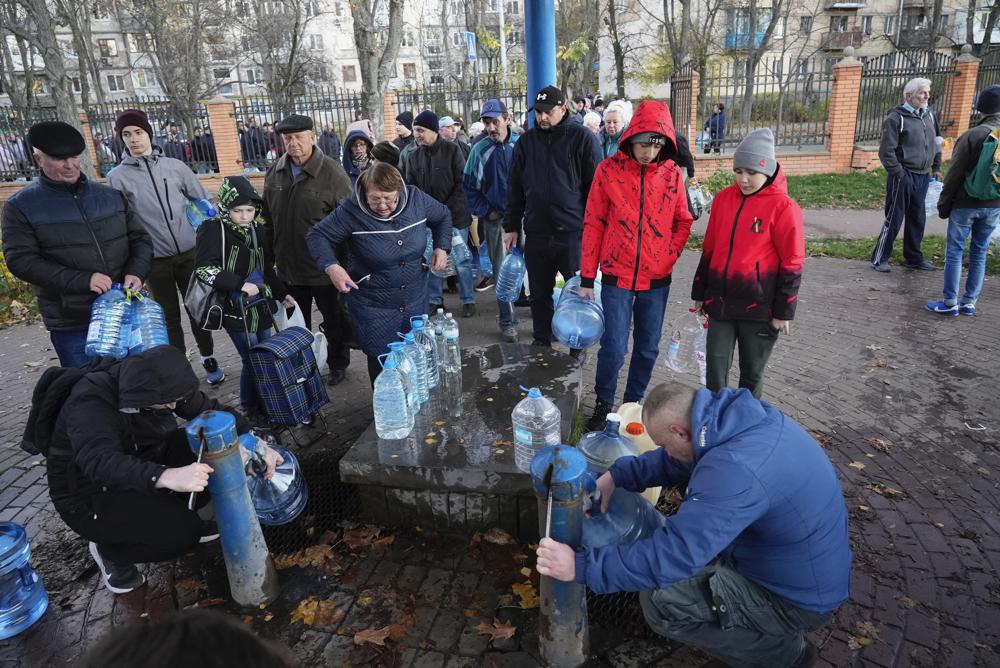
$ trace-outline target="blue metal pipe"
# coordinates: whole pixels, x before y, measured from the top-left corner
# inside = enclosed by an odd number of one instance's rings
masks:
[[[525,51],[527,82],[527,96],[528,108],[533,105],[536,94],[543,88],[557,83],[555,13],[554,0],[526,0],[524,7],[525,13]],[[528,127],[534,127],[534,114],[528,113]]]
[[[235,427],[235,419],[230,413],[221,411],[207,411],[188,423],[186,430],[189,445],[195,453],[199,452],[203,436],[206,445],[202,460],[213,468],[208,484],[215,510],[232,597],[239,605],[249,607],[273,601],[280,593],[276,570],[269,554],[247,486],[247,476]]]
[[[540,536],[545,534],[549,490],[545,483],[546,471],[551,463],[553,469],[551,484],[553,496],[549,537],[576,549],[581,546],[584,515],[583,507],[588,464],[581,453],[571,446],[556,445],[543,448],[533,459],[530,468],[533,488],[536,494],[539,514]],[[557,668],[575,668],[584,664],[589,656],[589,627],[587,613],[585,586],[579,583],[558,581],[546,576],[540,576],[539,650],[547,665]]]

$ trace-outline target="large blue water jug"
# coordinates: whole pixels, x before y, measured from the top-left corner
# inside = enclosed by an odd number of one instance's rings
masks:
[[[636,456],[640,454],[636,445],[620,434],[621,417],[615,413],[609,413],[606,418],[605,428],[601,431],[590,432],[581,437],[576,446],[587,461],[589,471],[594,474],[595,478],[606,472],[615,461],[621,457],[628,456]]]
[[[480,272],[482,277],[487,278],[492,277],[493,273],[493,267],[486,243],[482,242],[479,247],[478,256]]]
[[[217,214],[217,210],[208,200],[202,199],[191,199],[185,210],[187,220],[195,230],[206,220],[214,218]]]
[[[128,355],[136,355],[157,346],[169,344],[164,311],[160,305],[143,291],[133,300],[131,310],[131,337]]]
[[[553,334],[557,340],[573,349],[583,349],[588,348],[599,342],[604,332],[604,320],[603,311],[600,305],[591,300],[573,296],[566,297],[564,288],[563,296],[553,315],[551,326]]]
[[[97,297],[93,303],[84,352],[88,357],[103,356],[112,356],[119,359],[124,358],[128,353],[131,340],[131,329],[130,322],[131,306],[130,301],[120,283],[115,283],[110,290]]]
[[[383,369],[375,381],[373,391],[373,408],[376,433],[380,439],[403,439],[414,429],[414,415],[410,408],[404,387],[403,378],[399,371],[394,357],[388,355],[383,364]]]
[[[298,461],[294,454],[272,442],[268,444],[281,455],[283,462],[277,466],[271,479],[265,481],[266,464],[256,436],[250,432],[239,436],[240,444],[252,455],[250,464],[255,474],[247,477],[248,490],[260,523],[264,525],[274,526],[286,524],[294,520],[303,510],[308,500],[308,490]]]
[[[30,548],[24,529],[16,523],[4,522],[0,524],[0,640],[11,637],[30,627],[45,613],[48,605],[48,596],[41,581],[29,564]]]
[[[519,249],[515,248],[504,259],[496,276],[495,290],[497,299],[502,302],[511,303],[516,302],[520,294],[526,271],[524,260]]]
[[[600,513],[600,500],[594,500],[589,510],[591,517],[583,521],[582,542],[583,547],[597,548],[612,545],[624,545],[652,536],[655,531],[663,526],[663,516],[645,499],[639,494],[618,488],[613,493],[606,512]]]
[[[563,300],[572,296],[578,296],[581,280],[581,275],[577,273],[565,283],[559,295],[556,305]],[[600,277],[596,277],[594,285],[594,300],[597,304],[601,305],[601,296],[602,286]]]

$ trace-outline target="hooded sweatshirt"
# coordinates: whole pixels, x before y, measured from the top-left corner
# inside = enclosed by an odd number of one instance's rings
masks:
[[[370,164],[370,153],[374,145],[366,131],[359,129],[354,129],[349,132],[343,145],[342,162],[343,166],[351,181],[352,185],[356,183],[358,178],[363,170],[358,167],[355,163],[351,149],[352,143],[357,139],[361,139],[367,144],[368,164]]]
[[[672,269],[687,241],[693,219],[688,208],[683,175],[673,159],[676,154],[675,132],[668,106],[660,102],[646,101],[641,103],[621,139],[621,150],[598,165],[588,199],[584,222],[581,267],[581,287],[592,287],[599,266],[605,283],[630,290],[645,290],[669,285]],[[666,137],[666,143],[653,163],[642,165],[632,157],[631,138],[647,131]]]
[[[616,486],[636,493],[653,486],[686,484],[685,498],[679,509],[652,537],[627,545],[584,549],[576,554],[576,579],[598,593],[660,589],[693,576],[719,555],[725,565],[796,606],[818,613],[832,612],[849,597],[851,562],[846,508],[836,472],[820,446],[803,428],[766,402],[754,399],[748,390],[726,388],[714,393],[705,389],[697,390],[691,413],[694,454],[694,465],[682,464],[660,447],[637,457],[622,457],[609,469]],[[724,601],[726,592],[716,592]]]
[[[950,169],[945,177],[941,194],[938,203],[938,213],[941,218],[948,218],[953,209],[966,208],[1000,208],[1000,199],[982,200],[974,198],[967,193],[964,186],[966,178],[977,166],[984,142],[991,132],[1000,127],[1000,112],[983,117],[977,125],[972,127],[956,140],[952,153]]]

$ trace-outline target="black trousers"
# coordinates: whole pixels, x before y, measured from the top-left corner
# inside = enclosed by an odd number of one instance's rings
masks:
[[[525,234],[525,262],[530,286],[533,338],[544,343],[552,343],[551,323],[554,310],[552,297],[557,271],[568,281],[580,269],[581,257],[581,239],[580,234],[570,234],[548,237],[529,234]]]
[[[312,330],[312,303],[314,299],[323,319],[322,328],[328,343],[328,365],[331,370],[342,370],[348,367],[350,360],[350,349],[346,342],[351,336],[351,324],[341,303],[339,292],[333,284],[322,286],[288,285],[288,290],[297,303],[301,306],[307,329]]]
[[[706,346],[706,387],[713,392],[728,386],[728,379],[735,347],[739,347],[739,387],[749,389],[755,398],[760,399],[763,386],[763,375],[778,334],[769,321],[721,320],[710,318]]]
[[[367,368],[371,384],[373,389],[375,380],[382,370],[381,364],[377,358],[369,356],[366,356],[367,362]]]
[[[200,540],[201,520],[195,511],[189,511],[187,507],[189,495],[161,490],[152,493],[133,491],[107,491],[99,493],[91,499],[92,511],[59,512],[66,524],[84,539],[97,543],[102,555],[113,562],[122,564],[151,563],[171,560],[193,549]],[[189,447],[184,429],[177,429],[168,438],[163,464],[169,467],[179,467],[195,462],[196,456]],[[207,490],[196,497],[198,508],[208,503],[209,496]]]
[[[195,267],[195,250],[192,249],[178,255],[153,259],[149,273],[145,281],[151,295],[163,308],[166,322],[169,344],[186,353],[185,340],[181,325],[182,307],[177,293],[184,294]],[[212,357],[214,350],[212,331],[202,329],[188,314],[192,332],[201,355],[207,357]]]

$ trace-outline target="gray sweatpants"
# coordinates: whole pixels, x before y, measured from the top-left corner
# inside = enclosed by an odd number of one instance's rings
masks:
[[[642,592],[640,600],[647,623],[657,633],[668,638],[698,648],[732,666],[746,667],[779,668],[793,665],[805,648],[805,633],[821,628],[832,617],[832,613],[818,613],[802,609],[747,579],[731,568],[716,563],[708,566],[696,576],[667,588]]]

